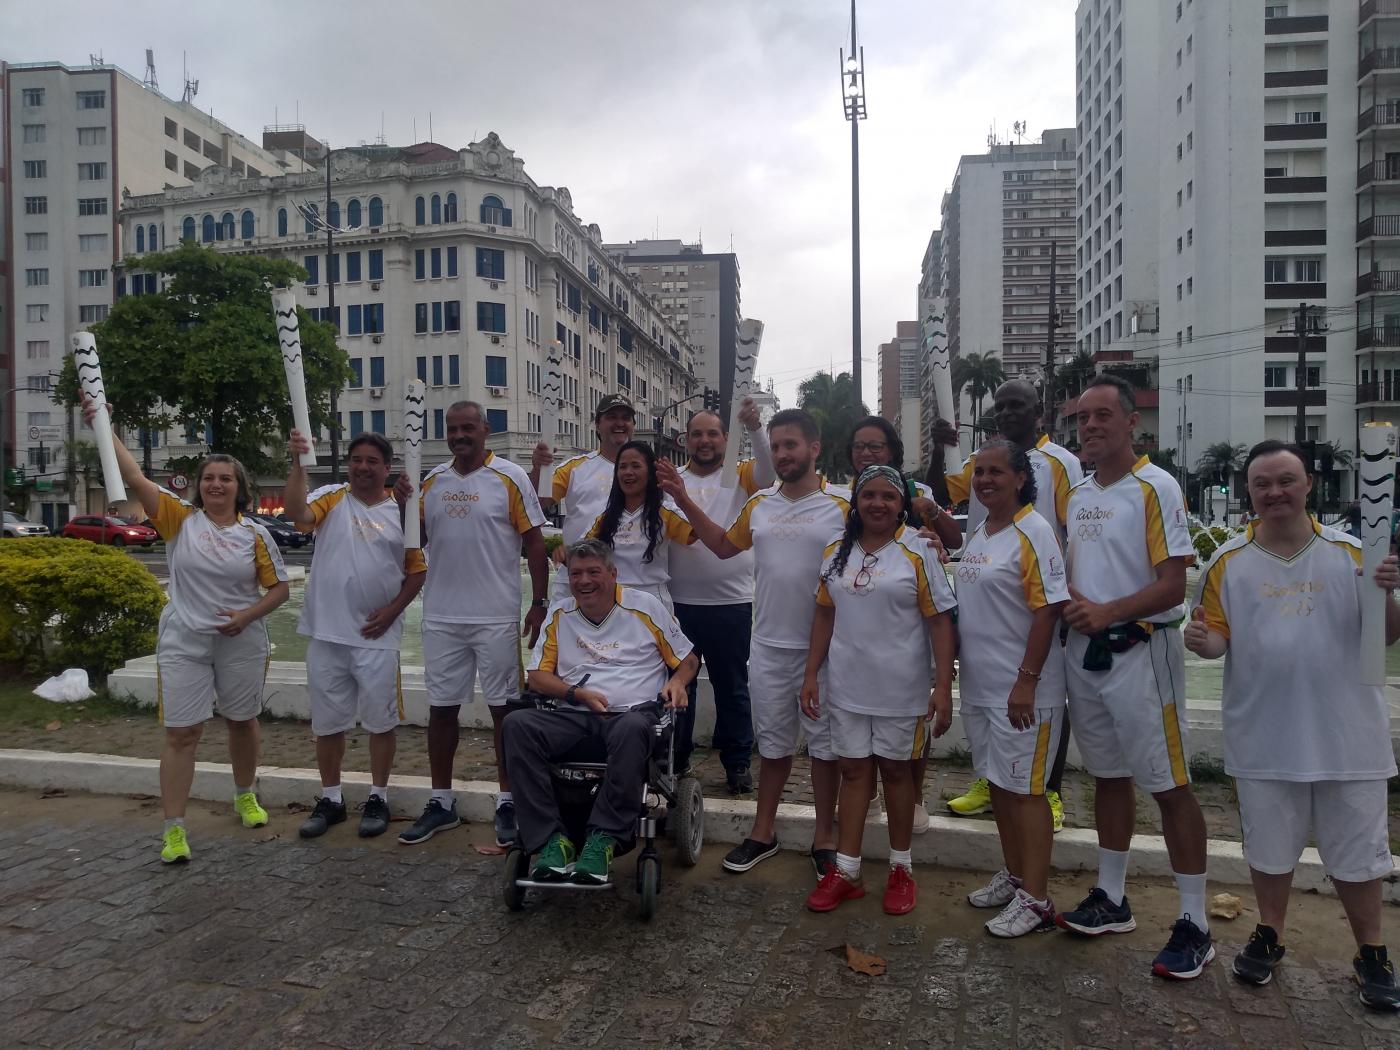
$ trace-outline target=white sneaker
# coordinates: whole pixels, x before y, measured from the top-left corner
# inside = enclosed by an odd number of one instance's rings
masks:
[[[930,827],[930,817],[926,807],[922,800],[915,804],[913,811],[913,817],[912,832],[916,835],[922,834],[928,831]]]
[[[967,900],[974,908],[1002,908],[1013,900],[1019,887],[1017,881],[1010,875],[1008,870],[1004,868],[995,874],[988,885],[968,895]]]
[[[1005,938],[1014,938],[1038,931],[1049,930],[1055,928],[1053,904],[1048,900],[1043,904],[1034,900],[1024,889],[1017,888],[1013,897],[998,915],[984,924],[987,931],[994,936]]]

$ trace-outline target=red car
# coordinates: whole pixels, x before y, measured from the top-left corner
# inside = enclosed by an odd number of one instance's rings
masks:
[[[155,530],[146,525],[129,523],[115,517],[80,516],[70,520],[62,529],[61,535],[66,538],[84,539],[116,546],[136,545],[148,547],[156,542],[158,535]]]

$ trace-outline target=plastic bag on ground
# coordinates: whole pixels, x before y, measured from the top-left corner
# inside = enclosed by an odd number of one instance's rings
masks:
[[[96,695],[90,686],[87,672],[80,668],[71,668],[39,684],[33,691],[38,696],[49,701],[62,703],[77,702],[91,698]]]

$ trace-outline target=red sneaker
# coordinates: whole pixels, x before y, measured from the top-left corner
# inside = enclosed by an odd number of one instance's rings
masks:
[[[852,881],[837,869],[833,867],[821,880],[817,886],[809,895],[806,902],[807,908],[815,912],[829,912],[835,909],[844,901],[862,898],[865,894],[864,883],[858,880]]]
[[[883,909],[886,914],[895,915],[903,915],[913,910],[916,904],[916,885],[909,871],[901,865],[895,865],[891,867],[883,901]]]

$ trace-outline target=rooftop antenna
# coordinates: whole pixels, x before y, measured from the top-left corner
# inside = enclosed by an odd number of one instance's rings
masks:
[[[433,141],[432,112],[430,111],[428,115],[428,129],[429,127],[428,141]]]
[[[90,53],[90,64],[94,67],[98,67],[104,64],[103,54],[99,52],[97,53]]]
[[[1022,139],[1026,131],[1027,126],[1025,120],[1020,120],[1013,123],[1013,132],[1016,134],[1018,146],[1022,144]]]
[[[159,92],[159,86],[154,61],[152,49],[147,48],[145,52],[146,58],[146,67],[145,76],[143,80],[143,86],[152,91]]]
[[[199,80],[190,78],[186,59],[187,53],[182,51],[182,60],[183,78],[184,84],[182,96],[182,102],[191,103],[198,92],[199,86]]]

